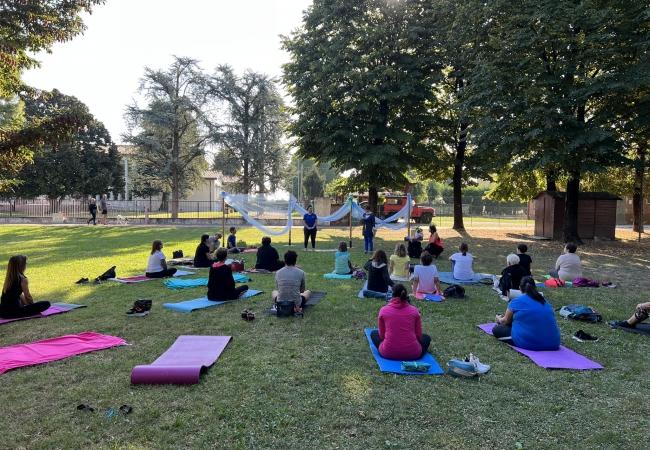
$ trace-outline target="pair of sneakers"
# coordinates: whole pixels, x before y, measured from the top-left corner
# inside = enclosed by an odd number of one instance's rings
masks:
[[[152,306],[152,300],[146,299],[139,299],[134,302],[133,306],[126,314],[127,316],[132,317],[143,317],[149,314]]]
[[[486,374],[491,368],[491,366],[480,362],[479,358],[470,353],[464,360],[454,359],[450,360],[447,364],[448,368],[448,373],[453,376],[460,377],[475,377],[479,375]]]

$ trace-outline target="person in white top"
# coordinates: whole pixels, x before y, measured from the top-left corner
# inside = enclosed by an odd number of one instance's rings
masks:
[[[555,269],[550,271],[550,275],[554,278],[559,278],[565,281],[571,281],[577,278],[582,278],[582,267],[580,257],[576,254],[577,246],[573,243],[567,243],[564,248],[564,252],[557,260],[555,264]]]
[[[173,276],[177,272],[177,268],[167,268],[165,255],[162,252],[163,244],[161,240],[154,240],[152,244],[152,249],[148,261],[146,273],[145,275],[150,278],[164,278]]]
[[[474,256],[469,251],[467,243],[460,243],[459,252],[455,253],[448,258],[452,263],[453,277],[458,280],[472,280],[474,277],[473,264]]]
[[[442,295],[442,291],[440,286],[439,275],[436,266],[432,264],[433,260],[433,256],[424,250],[421,255],[421,265],[416,265],[411,279],[413,291],[414,294],[420,293],[425,294],[437,294]]]

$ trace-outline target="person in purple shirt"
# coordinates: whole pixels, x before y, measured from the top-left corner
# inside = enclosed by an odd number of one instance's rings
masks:
[[[308,241],[311,239],[312,250],[315,250],[315,246],[317,230],[317,215],[313,213],[313,207],[310,205],[307,209],[308,213],[303,216],[304,228],[304,247],[306,251],[308,247]]]

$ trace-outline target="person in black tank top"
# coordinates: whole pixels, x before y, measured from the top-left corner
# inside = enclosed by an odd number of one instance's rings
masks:
[[[0,299],[0,318],[9,319],[27,317],[37,315],[46,310],[50,307],[50,303],[46,301],[34,302],[28,287],[28,281],[24,274],[26,269],[27,257],[23,255],[17,255],[11,257],[8,264],[5,281],[3,287]]]

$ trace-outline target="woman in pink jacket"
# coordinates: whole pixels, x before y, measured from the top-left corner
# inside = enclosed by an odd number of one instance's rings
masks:
[[[422,333],[421,318],[419,310],[410,304],[407,289],[401,284],[394,285],[393,298],[385,306],[380,309],[378,317],[378,330],[371,332],[371,338],[374,344],[378,349],[381,356],[388,359],[408,361],[420,359],[427,353],[431,340],[430,336]]]

